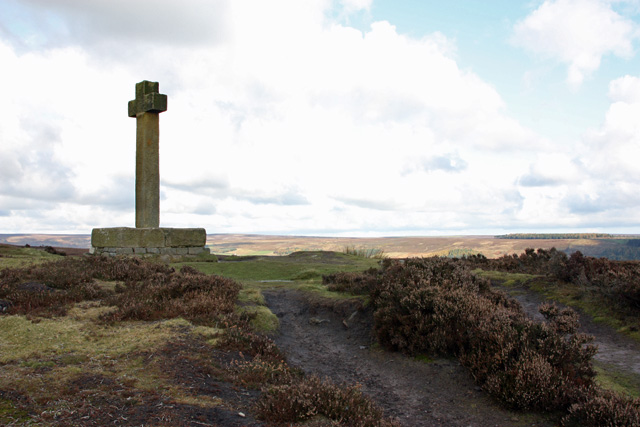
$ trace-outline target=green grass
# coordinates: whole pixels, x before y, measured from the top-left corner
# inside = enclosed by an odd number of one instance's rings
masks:
[[[596,382],[603,388],[634,397],[640,397],[640,375],[622,371],[614,365],[602,362],[594,361],[594,366],[597,373]]]
[[[529,282],[541,276],[521,273],[511,273],[495,271],[485,271],[479,268],[472,271],[475,274],[480,277],[488,279],[494,281],[499,282],[501,286],[510,287],[519,286]]]
[[[259,287],[254,287],[244,286],[240,291],[238,298],[238,302],[243,305],[266,305],[266,302],[263,296]]]
[[[351,245],[353,246],[346,246],[343,251],[344,254],[350,255],[354,255],[358,257],[366,258],[379,259],[377,260],[383,259],[387,257],[384,252],[384,250],[380,248],[363,247],[358,247]]]
[[[246,312],[251,314],[254,316],[251,321],[251,325],[257,332],[270,333],[277,331],[279,327],[279,319],[266,305],[251,305],[249,306],[239,307],[238,312]]]
[[[7,268],[13,268],[24,267],[29,265],[38,264],[48,261],[61,259],[60,255],[51,254],[40,249],[9,246],[0,244],[0,269]]]
[[[279,323],[278,319],[266,306],[262,291],[266,289],[294,289],[312,294],[318,298],[340,300],[357,298],[367,304],[367,298],[363,296],[356,296],[346,293],[329,291],[326,286],[321,283],[322,275],[343,271],[362,271],[379,266],[379,260],[363,256],[334,252],[313,251],[293,253],[287,256],[233,256],[216,263],[192,261],[175,263],[171,265],[178,269],[188,265],[206,274],[215,274],[240,281],[243,285],[238,298],[238,311],[254,314],[252,325],[257,331],[269,333],[277,330]]]
[[[319,252],[298,252],[282,257],[271,256],[267,257],[232,257],[233,261],[227,260],[216,263],[184,262],[172,264],[172,266],[179,268],[185,265],[191,266],[206,274],[214,274],[242,281],[275,280],[304,280],[320,278],[322,275],[340,271],[363,271],[369,268],[378,266],[378,260],[334,252]]]
[[[54,402],[52,407],[57,408],[58,403],[64,406],[64,392],[70,381],[82,376],[93,375],[105,376],[117,382],[125,381],[141,390],[166,393],[178,402],[187,399],[196,400],[191,391],[182,389],[174,384],[164,373],[150,368],[148,358],[140,356],[156,352],[174,340],[177,335],[201,337],[213,346],[220,330],[203,326],[195,326],[181,318],[151,322],[122,322],[116,325],[101,325],[96,319],[111,307],[99,307],[95,302],[80,302],[66,316],[57,318],[41,318],[30,320],[25,316],[0,316],[0,390],[16,390],[39,401]],[[11,401],[0,398],[0,424],[4,425],[10,422],[29,423],[30,417],[27,412],[15,406]],[[211,399],[207,396],[197,396],[197,404],[204,405]]]
[[[415,356],[414,359],[423,363],[428,364],[435,362],[435,359],[425,354],[419,354]]]
[[[332,291],[328,290],[326,285],[323,285],[320,280],[311,280],[307,281],[277,282],[261,282],[257,281],[243,282],[244,288],[253,288],[262,290],[269,289],[281,289],[283,288],[296,290],[309,293],[319,298],[336,300],[357,299],[361,300],[366,304],[368,301],[368,297],[361,295],[354,295],[349,293]]]
[[[17,424],[20,423],[27,423],[30,419],[28,412],[23,410],[17,409],[9,400],[5,400],[0,397],[0,424],[4,425],[5,423],[8,425],[12,422]]]
[[[146,322],[138,322],[122,323],[117,329],[97,325],[92,320],[109,309],[108,307],[92,308],[89,304],[79,303],[66,317],[51,319],[38,319],[37,323],[32,322],[23,316],[0,316],[0,363],[4,364],[20,362],[36,359],[53,360],[59,361],[62,356],[71,354],[75,356],[82,355],[89,359],[104,358],[114,358],[155,347],[169,338],[175,328],[190,326],[188,322],[182,319],[174,319],[156,323]]]

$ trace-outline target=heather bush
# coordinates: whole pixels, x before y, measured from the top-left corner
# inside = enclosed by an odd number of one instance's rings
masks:
[[[374,269],[370,269],[363,273],[349,272],[342,272],[334,273],[322,276],[322,283],[327,285],[328,290],[332,291],[347,292],[357,295],[361,294],[368,295],[377,283],[377,278],[378,270]]]
[[[640,314],[640,263],[636,261],[613,261],[603,258],[584,257],[579,251],[569,257],[565,274],[559,278],[570,281],[590,290],[594,290],[616,304],[617,307],[635,315]]]
[[[263,392],[256,406],[258,417],[272,425],[290,425],[290,423],[303,421],[318,415],[324,416],[345,426],[363,427],[367,426],[394,427],[398,425],[383,418],[383,412],[367,397],[362,394],[358,387],[337,386],[327,380],[323,381],[314,376],[304,377],[302,371],[287,364],[284,355],[269,337],[251,332],[244,326],[233,326],[225,330],[218,341],[217,347],[221,349],[237,351],[240,358],[230,362],[229,371],[231,380],[246,387],[262,387]]]
[[[295,369],[290,368],[288,364],[283,360],[276,361],[268,360],[263,360],[260,356],[256,356],[249,360],[234,360],[230,365],[230,371],[233,381],[246,387],[258,388],[267,384],[288,384],[296,377],[300,376],[301,372]]]
[[[396,262],[385,269],[377,287],[372,292],[376,336],[382,346],[410,354],[431,353],[457,356],[463,365],[469,368],[476,381],[490,393],[510,407],[524,409],[554,410],[567,407],[573,400],[577,390],[591,385],[595,374],[590,361],[596,349],[589,345],[590,337],[576,333],[577,317],[571,309],[561,310],[551,305],[543,305],[540,310],[547,318],[547,323],[537,323],[527,318],[517,302],[492,289],[485,280],[475,277],[462,263],[442,258],[405,260],[404,264]]]
[[[394,427],[400,424],[384,418],[382,410],[375,405],[371,400],[362,394],[358,386],[338,386],[327,380],[322,380],[314,376],[309,376],[284,385],[273,386],[264,391],[257,404],[258,417],[267,422],[282,425],[290,425],[290,423],[301,422],[320,415],[336,421],[345,426],[356,427]]]
[[[119,286],[115,295],[108,298],[106,304],[118,307],[114,311],[103,316],[103,320],[110,321],[133,320],[152,320],[182,317],[196,324],[213,325],[219,325],[225,316],[233,313],[240,285],[231,279],[224,278],[219,276],[209,276],[201,274],[179,273],[164,271],[159,271],[149,275],[138,282],[129,282],[124,286]]]
[[[83,259],[77,258],[66,258],[59,261],[52,261],[23,268],[7,268],[0,271],[0,282],[4,285],[16,285],[25,282],[31,281],[41,283],[49,287],[61,290],[69,289],[93,281],[92,272],[86,266]]]
[[[489,286],[485,281],[476,277],[458,264],[443,258],[405,260],[404,265],[397,262],[389,265],[384,271],[378,285],[373,290],[371,294],[375,309],[374,314],[375,328],[378,339],[383,346],[391,349],[413,354],[427,352],[456,353],[459,334],[464,333],[455,317],[447,314],[453,312],[467,313],[474,305],[472,299],[477,297],[479,291],[489,292]]]
[[[586,391],[577,403],[570,406],[568,415],[563,418],[562,423],[563,426],[582,427],[601,427],[605,426],[618,427],[632,427],[640,425],[640,398],[633,398],[608,391],[593,388]]]
[[[64,315],[71,304],[84,300],[90,300],[103,297],[106,293],[99,286],[94,283],[91,270],[87,268],[83,258],[65,258],[64,260],[45,263],[40,265],[21,268],[6,268],[0,271],[0,298],[11,302],[10,307],[6,310],[6,314],[26,314],[38,316],[59,316]]]
[[[587,257],[578,251],[569,256],[553,248],[549,250],[539,249],[535,251],[530,248],[520,255],[506,255],[500,258],[487,260],[476,257],[464,257],[462,262],[475,268],[479,267],[485,269],[516,273],[523,273],[545,275],[553,279],[576,284],[586,292],[593,292],[605,297],[619,309],[630,315],[640,315],[640,261],[614,261],[604,258]]]
[[[263,360],[274,362],[278,362],[285,359],[284,355],[276,345],[273,340],[266,336],[249,331],[246,325],[232,325],[225,330],[219,341],[217,346],[222,349],[229,350],[238,351],[253,357],[259,356]]]
[[[103,280],[120,281],[129,283],[142,281],[152,275],[158,274],[169,275],[175,270],[164,263],[154,262],[135,257],[113,257],[95,256],[85,258],[86,268],[92,272],[93,277]]]
[[[224,330],[217,343],[217,348],[237,352],[239,358],[230,362],[228,369],[229,379],[236,383],[246,387],[258,388],[270,385],[279,385],[288,384],[303,376],[302,371],[287,364],[285,356],[271,338],[264,335],[251,332],[246,325],[234,325]]]
[[[103,298],[107,304],[116,306],[117,310],[105,316],[103,320],[151,320],[181,316],[196,323],[211,324],[233,313],[240,285],[232,280],[216,276],[206,276],[192,268],[184,268],[179,274],[165,264],[152,262],[138,258],[77,257],[24,268],[6,269],[0,271],[0,299],[11,301],[11,306],[6,312],[10,314],[63,315],[71,304],[84,300]],[[95,283],[95,279],[121,282],[116,286],[117,294],[107,297],[107,292]]]

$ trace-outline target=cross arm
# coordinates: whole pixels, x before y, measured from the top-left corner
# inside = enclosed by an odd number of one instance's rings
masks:
[[[167,96],[159,93],[159,83],[147,81],[146,80],[136,84],[136,99],[128,102],[128,117],[136,117],[138,113],[149,112],[159,113],[167,110]]]

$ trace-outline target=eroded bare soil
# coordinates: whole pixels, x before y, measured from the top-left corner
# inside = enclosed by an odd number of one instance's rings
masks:
[[[280,320],[280,331],[274,338],[278,346],[286,352],[289,363],[302,369],[307,373],[329,378],[338,383],[361,384],[363,392],[372,397],[385,411],[388,416],[395,417],[407,426],[549,426],[554,424],[541,416],[511,412],[500,407],[477,386],[467,371],[454,359],[438,359],[425,362],[406,357],[398,353],[386,352],[375,347],[371,335],[372,316],[370,310],[362,309],[358,303],[327,304],[317,300],[313,301],[308,295],[292,290],[281,289],[264,292],[268,305]]]

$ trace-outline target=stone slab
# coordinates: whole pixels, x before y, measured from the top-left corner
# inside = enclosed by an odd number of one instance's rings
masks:
[[[95,248],[131,248],[131,253],[136,248],[173,248],[204,247],[206,243],[206,230],[203,228],[144,228],[114,227],[112,228],[97,228],[92,230],[91,242],[91,246]]]
[[[120,248],[153,247],[165,247],[165,241],[164,233],[158,228],[140,228],[118,227],[112,228],[97,228],[92,230],[91,242],[91,246],[98,248],[105,248],[109,247]]]
[[[206,243],[206,230],[203,228],[163,228],[165,235],[165,242],[167,247],[204,247]]]

